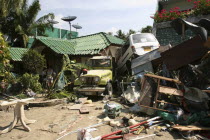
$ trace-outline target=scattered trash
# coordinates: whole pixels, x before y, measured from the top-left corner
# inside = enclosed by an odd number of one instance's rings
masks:
[[[35,92],[30,89],[26,89],[25,93],[26,91],[26,95],[30,96],[28,97],[33,97],[37,94]]]
[[[135,113],[140,112],[140,106],[137,104],[136,104],[128,109],[130,110],[130,111]]]
[[[138,122],[137,122],[133,119],[129,119],[128,123],[129,125],[130,126],[138,124]]]
[[[88,100],[83,103],[85,104],[92,104],[92,100]]]
[[[90,128],[88,129],[82,129],[77,132],[77,140],[93,140],[92,134],[91,136],[90,132],[98,130],[95,128]],[[97,139],[93,139],[95,140],[97,140]]]
[[[104,106],[105,112],[104,112],[106,116],[115,118],[115,117],[119,116],[120,112],[121,114],[121,109],[122,109],[121,105],[107,102]]]
[[[114,127],[119,126],[117,127],[122,126],[123,122],[123,120],[118,120],[114,121],[116,120],[111,120],[110,122],[110,126]]]

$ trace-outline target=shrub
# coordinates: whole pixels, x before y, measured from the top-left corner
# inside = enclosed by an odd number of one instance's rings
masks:
[[[156,12],[155,16],[153,17],[155,22],[159,23],[160,22],[169,21],[173,20],[177,18],[185,18],[188,14],[189,16],[190,11],[189,10],[187,11],[180,12],[179,9],[179,7],[174,7],[176,8],[173,8],[169,11],[164,10],[166,9],[161,10],[161,12]]]
[[[39,75],[35,75],[26,73],[21,77],[19,78],[19,82],[22,84],[24,89],[28,89],[28,88],[33,90],[34,92],[38,92],[42,91],[42,87],[39,81]]]
[[[196,1],[192,2],[194,3],[194,13],[193,11],[194,15],[205,15],[210,14],[210,0],[198,0],[200,1]]]
[[[0,90],[1,92],[5,92],[6,89],[9,83],[12,82],[13,79],[11,74],[10,71],[11,66],[10,63],[10,56],[9,47],[5,40],[4,39],[2,34],[0,32]]]
[[[24,54],[22,58],[24,66],[24,67],[29,73],[33,73],[35,74],[39,73],[42,69],[46,67],[46,61],[44,57],[45,56],[43,56],[36,51],[34,50],[30,50]]]

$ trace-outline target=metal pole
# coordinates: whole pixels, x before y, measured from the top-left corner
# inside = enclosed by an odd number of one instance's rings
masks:
[[[71,22],[69,20],[70,30],[70,40],[71,38]]]

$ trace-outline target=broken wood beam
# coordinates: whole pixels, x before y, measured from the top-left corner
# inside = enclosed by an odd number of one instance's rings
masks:
[[[152,74],[147,74],[143,75],[146,76],[159,79],[168,81],[178,83],[176,84],[181,84],[181,81],[177,80],[178,79],[173,79],[169,78],[156,75]]]
[[[168,87],[164,86],[159,86],[159,92],[165,94],[174,95],[179,96],[183,96],[183,92],[182,91],[175,88]]]
[[[178,104],[176,104],[163,101],[157,100],[156,102],[164,103],[173,105],[177,106],[181,106]]]
[[[206,127],[198,126],[191,125],[185,126],[178,125],[176,126],[172,126],[172,128],[177,129],[181,131],[195,131],[206,130],[210,130],[210,127]]]

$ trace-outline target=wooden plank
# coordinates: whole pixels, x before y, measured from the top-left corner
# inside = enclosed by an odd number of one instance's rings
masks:
[[[203,92],[210,93],[210,90],[202,90]]]
[[[82,106],[89,107],[95,107],[95,105],[93,104],[85,104]]]
[[[175,88],[167,87],[163,86],[159,86],[159,92],[162,93],[166,94],[179,96],[183,96],[183,92],[182,91]]]
[[[152,74],[147,74],[143,75],[146,76],[159,79],[169,81],[174,82],[178,84],[182,84],[180,83],[182,82],[176,79],[173,79],[169,78],[156,75]]]
[[[210,130],[210,127],[194,126],[195,125],[183,126],[180,125],[176,126],[172,126],[172,128],[177,129],[181,131],[193,131],[206,130]]]
[[[1,107],[5,106],[9,106],[17,104],[18,102],[28,104],[29,101],[34,100],[34,98],[25,98],[27,99],[16,100],[9,102],[5,101],[0,104]]]
[[[159,102],[157,102],[159,94],[160,83],[160,79],[158,79],[157,91],[156,92],[155,98],[155,102],[153,106],[156,108],[157,108],[157,103]]]
[[[181,106],[178,104],[176,104],[163,101],[157,100],[156,102],[166,103],[167,104],[171,104],[177,106]]]
[[[84,107],[81,107],[79,111],[80,111],[80,114],[89,114],[89,109],[87,107],[83,106]]]
[[[84,105],[82,104],[75,104],[68,109],[73,110],[80,110],[80,108]]]

